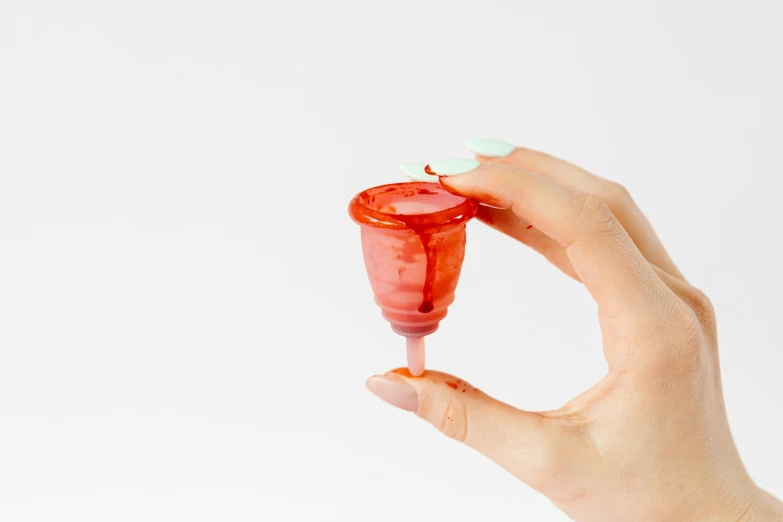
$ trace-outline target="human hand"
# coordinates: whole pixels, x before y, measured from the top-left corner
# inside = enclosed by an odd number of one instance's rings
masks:
[[[527,412],[498,401],[453,376],[431,371],[418,378],[401,369],[368,379],[367,387],[381,398],[428,421],[445,434],[474,448],[550,499],[573,519],[582,522],[783,521],[783,504],[756,486],[744,468],[730,433],[722,392],[714,311],[707,297],[689,284],[672,261],[644,216],[624,188],[554,157],[527,149],[513,148],[503,157],[476,156],[481,164],[468,165],[465,173],[440,177],[443,187],[491,206],[481,206],[477,218],[539,252],[562,271],[583,283],[598,305],[604,355],[608,363],[608,373],[600,382],[556,411]],[[436,175],[437,164],[430,165]]]

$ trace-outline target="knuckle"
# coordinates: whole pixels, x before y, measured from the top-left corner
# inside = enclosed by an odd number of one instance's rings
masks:
[[[586,193],[576,192],[574,196],[575,202],[579,209],[576,227],[577,231],[577,235],[581,233],[594,233],[602,230],[612,232],[615,230],[616,219],[611,209],[603,199],[594,194]]]
[[[704,328],[697,315],[688,305],[680,302],[678,306],[673,307],[672,312],[677,319],[671,323],[672,328],[671,333],[674,350],[672,353],[674,366],[670,367],[669,372],[678,367],[677,372],[681,372],[685,375],[700,373],[706,363]]]
[[[712,326],[715,322],[715,309],[709,297],[702,291],[692,287],[687,291],[687,298],[691,307],[701,323],[707,326]]]
[[[451,397],[447,402],[443,411],[440,423],[440,431],[447,436],[453,439],[463,443],[467,440],[469,427],[468,416],[467,410],[463,402]]]
[[[611,181],[606,181],[602,194],[603,199],[612,207],[619,206],[630,206],[633,202],[632,198],[628,190],[621,184]]]
[[[703,292],[689,285],[684,285],[677,293],[680,299],[680,305],[677,316],[681,318],[681,322],[684,326],[683,331],[686,332],[685,338],[692,339],[706,333],[709,337],[711,333],[714,333],[716,326],[716,320],[714,307],[708,296]]]
[[[717,353],[717,345],[715,341],[715,330],[705,324],[704,314],[710,314],[711,305],[705,295],[688,287],[678,289],[676,295],[666,300],[655,323],[650,324],[654,339],[662,345],[662,350],[656,351],[651,360],[655,370],[666,383],[665,390],[679,389],[681,385],[691,386],[695,383],[701,383],[716,369]],[[694,305],[698,300],[705,300],[700,305]],[[699,311],[700,307],[707,307]]]
[[[579,208],[581,213],[582,209],[584,209],[587,200],[590,195],[590,193],[578,190],[573,190],[571,194],[571,203],[574,208]]]
[[[561,243],[566,249],[574,244],[581,235],[592,232],[602,228],[607,228],[614,218],[613,214],[604,200],[594,194],[576,190],[571,194],[571,204],[574,211],[574,227],[573,235]]]
[[[581,205],[579,216],[579,222],[589,226],[599,225],[608,223],[613,219],[613,215],[609,207],[604,200],[596,195],[587,193],[580,201]]]

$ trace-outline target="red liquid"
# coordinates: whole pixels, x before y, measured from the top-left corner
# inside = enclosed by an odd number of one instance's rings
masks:
[[[450,193],[436,183],[408,182],[371,188],[357,195],[349,206],[349,214],[360,225],[363,251],[367,273],[378,304],[395,332],[408,337],[422,337],[435,331],[452,301],[464,258],[466,234],[465,223],[476,215],[477,204],[472,200]]]

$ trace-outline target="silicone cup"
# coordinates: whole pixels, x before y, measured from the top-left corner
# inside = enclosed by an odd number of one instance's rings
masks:
[[[394,332],[409,338],[419,338],[435,332],[453,300],[465,253],[466,235],[466,223],[475,216],[478,207],[475,201],[450,193],[438,184],[425,182],[405,182],[371,188],[355,196],[349,206],[349,214],[361,227],[361,241],[366,270],[377,303],[381,308],[383,317],[389,321]]]

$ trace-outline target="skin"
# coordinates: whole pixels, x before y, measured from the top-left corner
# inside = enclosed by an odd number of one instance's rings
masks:
[[[445,188],[497,208],[481,207],[477,218],[535,250],[569,276],[583,283],[598,305],[604,355],[608,363],[608,373],[600,382],[556,411],[528,412],[504,404],[450,375],[428,371],[418,378],[401,369],[373,377],[366,384],[371,391],[394,406],[413,412],[447,435],[482,453],[551,500],[574,520],[584,522],[783,521],[783,504],[754,484],[742,463],[729,428],[722,391],[714,310],[705,294],[690,285],[670,257],[645,217],[623,187],[544,153],[518,147],[505,158],[476,157],[482,164],[472,172],[439,178]]]

